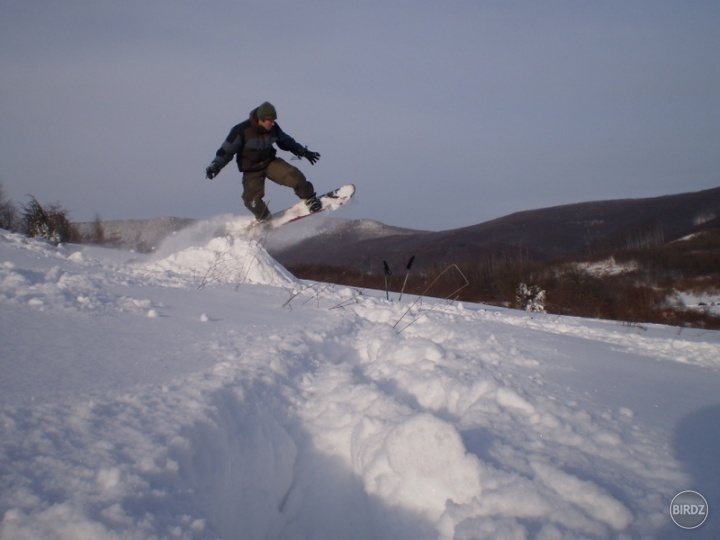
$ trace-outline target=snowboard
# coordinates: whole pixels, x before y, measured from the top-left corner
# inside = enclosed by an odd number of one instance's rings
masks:
[[[343,206],[349,202],[353,196],[356,190],[354,184],[348,184],[318,196],[321,203],[322,207],[318,212],[311,213],[304,201],[300,201],[294,205],[286,209],[271,215],[271,217],[263,224],[270,228],[274,229],[286,224],[292,222],[327,211],[333,211]]]

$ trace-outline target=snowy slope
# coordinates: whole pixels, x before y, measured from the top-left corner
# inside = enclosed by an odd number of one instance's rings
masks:
[[[382,293],[297,281],[269,256],[260,242],[244,234],[247,220],[220,218],[181,231],[153,256],[74,246],[56,248],[0,232],[0,539],[212,539],[649,538],[720,538],[720,520],[712,510],[720,501],[720,333],[574,319],[408,297],[387,301]],[[711,515],[700,529],[688,533],[671,523],[668,508],[673,495],[690,488],[707,497]]]

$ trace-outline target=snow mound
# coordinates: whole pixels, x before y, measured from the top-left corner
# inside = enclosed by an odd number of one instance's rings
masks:
[[[379,293],[305,281],[300,287],[263,250],[261,239],[247,233],[248,220],[216,218],[175,235],[154,257],[90,246],[53,246],[0,232],[0,538],[97,540],[350,538],[380,540],[515,538],[675,538],[678,532],[667,511],[674,495],[694,488],[710,501],[719,500],[720,348],[720,332],[585,320],[426,299],[412,302]],[[720,522],[711,514],[699,534],[720,539]],[[293,283],[292,292],[277,286],[247,283]]]
[[[239,218],[231,216],[221,216],[211,220],[203,221],[179,232],[165,241],[151,260],[145,264],[145,268],[163,272],[173,275],[199,279],[202,286],[214,283],[249,283],[282,287],[295,285],[296,280],[286,269],[271,257],[263,246],[263,236],[261,231],[252,228],[250,218]]]

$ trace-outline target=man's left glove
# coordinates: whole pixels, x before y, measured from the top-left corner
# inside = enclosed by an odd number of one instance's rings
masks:
[[[316,152],[311,151],[307,149],[305,149],[305,150],[301,157],[305,158],[313,165],[319,160],[320,156],[320,154]]]
[[[210,180],[214,178],[220,172],[220,168],[214,161],[211,165],[206,168],[206,178]]]

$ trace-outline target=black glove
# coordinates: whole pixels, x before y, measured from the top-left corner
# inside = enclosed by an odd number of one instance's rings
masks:
[[[305,158],[313,165],[318,161],[320,157],[319,153],[315,152],[305,149],[305,150],[301,157]]]
[[[205,169],[206,174],[206,178],[211,180],[212,179],[220,172],[220,167],[214,162],[209,166]]]

